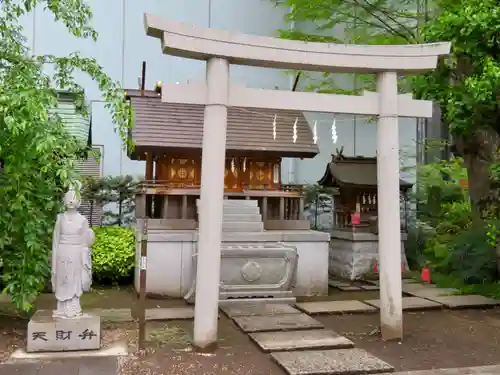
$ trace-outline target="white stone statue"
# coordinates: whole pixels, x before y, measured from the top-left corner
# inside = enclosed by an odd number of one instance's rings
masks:
[[[64,197],[65,212],[58,215],[53,234],[52,257],[52,272],[51,276],[52,286],[57,302],[57,308],[53,312],[53,317],[60,318],[74,318],[82,315],[80,300],[82,293],[90,289],[92,279],[91,268],[91,246],[94,241],[94,232],[90,228],[86,217],[82,216],[77,210],[80,205],[79,192],[80,185],[76,183],[77,189],[72,185]]]

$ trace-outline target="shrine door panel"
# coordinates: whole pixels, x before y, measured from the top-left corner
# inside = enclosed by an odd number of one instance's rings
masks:
[[[224,191],[241,191],[242,187],[240,181],[240,177],[241,179],[240,173],[237,162],[231,158],[226,158],[225,164]]]
[[[200,181],[200,172],[199,163],[196,159],[190,158],[166,158],[166,163],[162,165],[162,179],[166,180],[169,183],[171,183],[180,188],[185,187],[191,187],[199,185]]]

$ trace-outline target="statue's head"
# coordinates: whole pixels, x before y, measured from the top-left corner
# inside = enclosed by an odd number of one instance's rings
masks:
[[[71,184],[70,185],[68,192],[65,194],[64,199],[64,203],[66,208],[71,209],[75,209],[79,208],[81,203],[80,198],[80,188],[81,184],[77,181],[75,183]]]

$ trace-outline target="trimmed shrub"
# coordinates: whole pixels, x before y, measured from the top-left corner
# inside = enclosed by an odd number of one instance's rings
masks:
[[[133,229],[121,227],[113,227],[93,227],[96,238],[94,245],[92,247],[92,264],[94,281],[100,283],[117,283],[126,279],[130,279],[133,275],[134,264],[135,260],[135,234]]]

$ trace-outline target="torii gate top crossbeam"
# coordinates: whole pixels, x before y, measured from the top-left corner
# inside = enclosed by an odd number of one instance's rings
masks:
[[[436,67],[438,56],[448,54],[452,45],[448,42],[413,45],[354,45],[315,43],[279,39],[275,38],[237,33],[214,29],[197,27],[175,21],[167,21],[147,13],[144,16],[147,35],[161,39],[164,53],[181,57],[202,60],[207,60],[212,57],[218,57],[225,58],[233,64],[286,69],[329,72],[378,72],[382,71],[419,72],[431,70]]]

